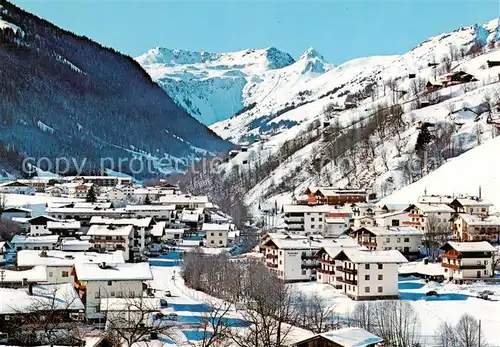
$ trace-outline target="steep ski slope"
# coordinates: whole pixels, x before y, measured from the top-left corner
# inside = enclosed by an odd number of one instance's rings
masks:
[[[496,206],[500,206],[500,161],[496,159],[500,150],[500,137],[497,137],[451,160],[413,184],[409,185],[381,200],[381,203],[409,203],[416,200],[419,195],[423,195],[425,191],[434,194],[456,195],[461,194],[478,195],[479,187],[481,187],[483,197],[489,200]]]
[[[175,104],[170,98],[133,59],[89,40],[59,28],[2,0],[0,4],[0,62],[0,139],[17,151],[36,158],[47,157],[53,160],[58,157],[72,158],[85,167],[98,167],[102,158],[109,158],[107,164],[115,163],[114,169],[118,169],[118,158],[129,159],[139,157],[146,161],[153,161],[151,172],[176,170],[173,166],[163,167],[157,165],[161,158],[196,158],[200,151],[216,153],[228,150],[232,146],[221,139]],[[123,168],[131,170],[127,164]]]

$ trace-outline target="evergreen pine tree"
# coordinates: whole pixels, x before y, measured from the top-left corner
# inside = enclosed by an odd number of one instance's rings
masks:
[[[151,201],[149,195],[146,195],[146,197],[144,201],[145,206],[146,205],[150,205],[151,203]]]
[[[91,186],[87,194],[86,198],[86,202],[96,202],[97,200],[97,199],[93,186]]]

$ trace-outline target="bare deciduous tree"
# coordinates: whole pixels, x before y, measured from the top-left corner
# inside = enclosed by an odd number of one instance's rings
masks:
[[[426,219],[425,231],[424,236],[424,242],[428,250],[428,255],[430,260],[435,261],[438,259],[440,247],[448,240],[449,232],[446,222],[441,220],[435,215],[431,213]]]
[[[487,345],[484,339],[484,334],[480,331],[480,327],[478,321],[472,316],[468,314],[464,314],[460,319],[455,328],[456,339],[457,341],[456,347],[479,347],[477,346],[486,347]]]
[[[455,347],[458,345],[457,342],[457,336],[455,335],[455,331],[453,327],[444,321],[438,328],[434,336],[434,340],[436,347]]]

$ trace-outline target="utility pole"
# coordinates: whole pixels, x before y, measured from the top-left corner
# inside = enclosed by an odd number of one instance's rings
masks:
[[[479,320],[479,324],[478,325],[479,330],[478,337],[479,335],[478,342],[478,347],[481,347],[481,320]]]

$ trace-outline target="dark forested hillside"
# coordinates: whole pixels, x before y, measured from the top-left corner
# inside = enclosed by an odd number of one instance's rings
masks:
[[[214,152],[222,152],[229,148],[230,144],[222,140],[176,105],[164,91],[152,81],[145,71],[131,58],[92,41],[56,27],[50,23],[24,11],[9,2],[0,0],[0,17],[4,25],[0,25],[0,139],[20,153],[35,157],[47,156],[53,158],[64,156],[80,159],[87,158],[96,165],[101,157],[131,157],[130,150],[158,157],[169,155],[176,157],[191,157],[195,152],[191,145]]]

